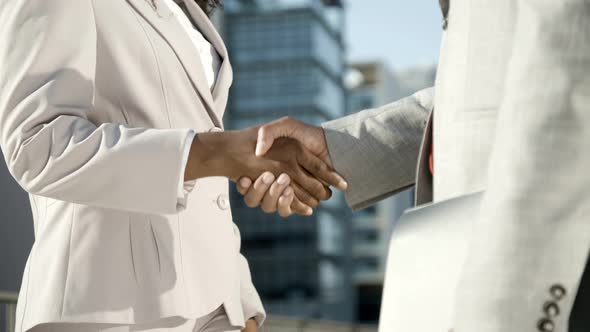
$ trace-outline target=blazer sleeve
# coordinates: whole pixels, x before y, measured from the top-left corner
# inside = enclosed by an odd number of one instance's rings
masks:
[[[245,320],[255,319],[260,328],[266,319],[266,313],[258,293],[252,281],[249,265],[247,260],[241,253],[238,258],[239,260],[241,304]],[[241,238],[239,229],[234,223],[234,231],[238,248],[238,251],[241,246]]]
[[[503,102],[500,109],[490,163],[486,192],[483,198],[479,219],[475,224],[469,253],[457,291],[455,310],[455,332],[544,331],[567,331],[568,320],[590,249],[590,177],[588,172],[590,132],[590,7],[587,0],[519,0],[515,35]]]
[[[325,134],[331,159],[335,169],[349,182],[349,188],[345,194],[348,204],[355,210],[361,209],[410,187],[415,183],[417,161],[424,131],[428,117],[433,108],[434,88],[430,88],[420,91],[413,95],[379,108],[366,110],[322,124]]]
[[[0,13],[3,22],[0,34],[0,143],[9,170],[21,186],[30,193],[71,202],[110,208],[165,214],[178,212],[177,195],[184,144],[191,130],[131,128],[115,123],[96,124],[88,120],[88,113],[94,110],[97,32],[91,0],[12,0],[1,2]]]

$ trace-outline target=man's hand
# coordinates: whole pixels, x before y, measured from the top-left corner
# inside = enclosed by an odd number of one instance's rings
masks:
[[[257,323],[254,319],[249,319],[245,324],[245,328],[241,331],[244,332],[257,332],[259,331]]]
[[[256,150],[256,155],[263,156],[272,147],[275,140],[282,137],[289,137],[297,140],[303,144],[309,151],[325,162],[328,166],[332,167],[332,163],[329,156],[327,144],[323,130],[321,127],[309,125],[288,117],[287,116],[259,127],[258,132],[258,136]],[[337,186],[338,189],[345,190],[346,186],[344,182]]]
[[[318,205],[320,200],[326,200],[330,198],[331,192],[327,186],[338,184],[342,178],[334,172],[321,160],[306,149],[298,141],[288,138],[277,139],[272,148],[267,151],[264,156],[256,156],[254,152],[258,128],[251,128],[240,131],[209,133],[199,134],[192,144],[185,175],[187,180],[211,176],[224,176],[236,182],[240,177],[257,178],[267,170],[271,175],[265,178],[271,182],[282,173],[287,173],[292,181],[290,185],[293,191],[292,207],[296,213],[309,214],[313,211],[309,208],[314,208]]]
[[[284,137],[294,138],[303,144],[310,152],[314,154],[332,168],[332,163],[330,158],[324,133],[322,127],[312,126],[287,117],[285,117],[259,127],[256,151],[257,155],[261,156],[265,155],[277,139]],[[286,217],[294,213],[290,207],[292,194],[287,182],[291,181],[287,175],[283,175],[275,182],[270,181],[270,177],[259,177],[253,184],[251,179],[246,177],[239,179],[237,188],[240,193],[245,196],[245,201],[247,205],[252,207],[262,205],[262,209],[269,214],[278,211],[281,216]],[[341,190],[346,190],[347,184],[344,179],[340,179],[340,181],[334,186]]]

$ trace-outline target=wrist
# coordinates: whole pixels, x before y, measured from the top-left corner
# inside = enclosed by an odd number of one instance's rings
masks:
[[[245,322],[245,328],[241,331],[248,332],[253,332],[258,331],[258,325],[257,321],[253,318],[251,318]]]
[[[239,156],[244,153],[253,152],[256,140],[256,128],[251,128],[247,130],[219,132],[214,132],[197,134],[192,142],[185,174],[185,179],[195,179],[214,176],[223,176],[235,180],[244,174],[238,174],[240,170]]]
[[[229,132],[213,132],[211,133],[202,133],[195,135],[191,146],[185,174],[185,179],[190,180],[214,176],[227,176],[228,171],[227,168],[228,164],[226,160],[225,148],[224,147],[227,143]]]

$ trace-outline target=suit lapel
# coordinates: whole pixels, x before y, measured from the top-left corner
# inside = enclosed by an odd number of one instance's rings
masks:
[[[155,29],[170,46],[175,53],[182,64],[188,76],[196,90],[198,91],[204,102],[208,113],[216,126],[221,126],[221,119],[215,111],[216,107],[213,97],[206,79],[203,66],[191,39],[179,23],[174,19],[174,15],[163,0],[155,0],[156,8],[152,7],[149,0],[127,0],[136,11],[145,18],[148,23]],[[203,21],[201,18],[197,19],[193,16],[195,22]],[[203,16],[209,21],[203,12]]]
[[[233,74],[229,58],[227,49],[223,40],[210,20],[207,16],[193,0],[184,0],[186,7],[197,27],[207,40],[214,46],[221,57],[222,61],[218,76],[212,92],[215,105],[220,117],[222,117],[227,103],[228,94],[227,92],[232,84]]]
[[[439,3],[441,10],[443,18],[443,29],[446,29],[448,24],[448,15],[450,3],[450,0],[439,0]]]

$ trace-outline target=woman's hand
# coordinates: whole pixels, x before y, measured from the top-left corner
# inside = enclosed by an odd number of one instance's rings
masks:
[[[244,195],[244,200],[247,206],[254,207],[261,205],[262,210],[267,213],[272,213],[277,212],[282,217],[288,217],[292,215],[296,212],[307,216],[313,213],[312,207],[307,207],[308,210],[302,211],[303,213],[298,212],[291,207],[294,199],[294,191],[289,185],[291,181],[290,177],[283,172],[275,182],[272,173],[264,173],[253,183],[249,178],[245,177],[241,178],[237,184],[237,188],[238,192]]]
[[[245,324],[245,328],[241,331],[244,332],[257,332],[259,331],[257,323],[254,319],[249,319]]]

